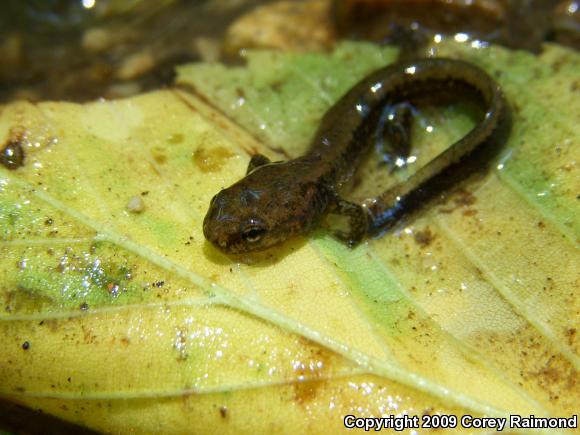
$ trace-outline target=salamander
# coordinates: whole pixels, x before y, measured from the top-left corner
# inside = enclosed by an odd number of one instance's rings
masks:
[[[349,229],[335,235],[351,247],[379,228],[390,227],[397,221],[405,204],[405,199],[426,185],[433,177],[477,148],[492,136],[506,110],[506,102],[500,86],[482,69],[464,61],[441,58],[408,61],[384,67],[370,74],[349,90],[325,114],[306,154],[288,161],[274,162],[259,154],[252,156],[245,177],[213,196],[203,223],[203,231],[206,239],[219,249],[227,253],[242,253],[264,250],[295,236],[307,234],[319,225],[326,214],[333,213],[348,217]],[[464,137],[454,143],[407,179],[384,192],[368,205],[360,205],[344,200],[339,193],[341,186],[352,177],[364,154],[370,147],[382,113],[390,106],[395,114],[399,109],[433,94],[440,94],[457,99],[468,98],[477,102],[483,110],[481,119]],[[408,137],[408,124],[394,120],[389,129],[391,137]],[[404,142],[399,147],[409,147]]]

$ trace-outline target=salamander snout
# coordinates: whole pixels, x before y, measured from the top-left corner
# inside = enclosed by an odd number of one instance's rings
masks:
[[[320,200],[319,190],[316,184],[311,182],[303,183],[300,176],[306,172],[304,164],[299,165],[291,161],[283,164],[270,164],[257,168],[240,181],[221,191],[212,199],[203,224],[204,235],[214,246],[226,253],[244,253],[264,250],[280,243],[295,235],[306,233],[316,221],[323,210],[325,202]]]
[[[231,187],[220,192],[213,198],[204,220],[203,227],[204,236],[216,247],[225,253],[236,253],[249,252],[268,248],[273,243],[269,243],[269,228],[266,222],[259,215],[258,210],[240,204],[238,195],[236,195],[235,188]]]

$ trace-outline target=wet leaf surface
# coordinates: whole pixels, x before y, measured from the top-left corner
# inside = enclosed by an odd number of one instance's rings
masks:
[[[534,415],[568,416],[578,410],[579,251],[578,188],[578,54],[549,46],[541,57],[498,49],[475,49],[453,44],[438,44],[439,54],[471,60],[496,75],[514,109],[514,127],[509,142],[488,173],[472,179],[389,234],[349,250],[321,231],[260,255],[226,258],[205,242],[200,225],[212,195],[243,176],[250,155],[257,151],[278,159],[304,152],[323,112],[360,76],[395,59],[394,49],[346,43],[329,54],[250,53],[246,68],[196,64],[182,67],[178,81],[196,90],[197,97],[185,90],[160,91],[124,100],[81,105],[65,103],[13,103],[0,109],[0,133],[3,143],[19,143],[26,159],[20,168],[0,167],[0,393],[6,398],[102,431],[153,431],[160,427],[191,431],[329,431],[342,428],[343,415],[417,414]],[[462,134],[470,122],[457,105],[440,112],[426,111],[417,126],[418,163]]]

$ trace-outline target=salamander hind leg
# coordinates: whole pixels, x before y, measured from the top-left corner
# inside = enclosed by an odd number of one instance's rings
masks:
[[[341,198],[337,198],[334,208],[331,213],[348,217],[349,223],[349,229],[346,231],[335,231],[333,234],[337,239],[346,244],[351,248],[360,243],[367,233],[369,220],[368,212],[363,206],[347,201]]]
[[[381,147],[380,151],[383,153],[383,161],[386,162],[390,169],[393,170],[404,165],[411,150],[411,132],[413,117],[413,107],[406,102],[385,108],[377,127],[377,135],[379,139]]]
[[[271,160],[267,157],[263,155],[258,153],[259,154],[254,154],[251,158],[249,163],[248,166],[246,174],[248,174],[255,169],[261,166],[271,163]]]

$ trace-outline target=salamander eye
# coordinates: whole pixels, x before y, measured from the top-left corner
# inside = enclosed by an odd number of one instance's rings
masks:
[[[242,236],[243,240],[249,243],[254,243],[260,240],[266,232],[266,229],[259,226],[253,225],[246,228],[242,231]]]

